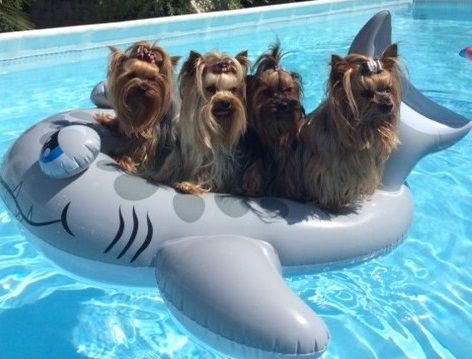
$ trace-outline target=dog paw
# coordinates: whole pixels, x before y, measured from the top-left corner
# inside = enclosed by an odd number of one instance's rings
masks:
[[[181,182],[175,183],[173,187],[178,191],[182,193],[187,194],[200,195],[209,192],[209,189],[206,189],[202,187],[201,186],[190,182],[184,181],[185,182]]]
[[[120,157],[115,158],[120,168],[124,171],[128,173],[136,173],[137,169],[137,164],[133,161],[131,157],[127,155],[124,155]]]
[[[100,113],[95,115],[95,120],[100,124],[105,127],[107,127],[109,128],[113,126],[115,121],[114,122],[114,117],[108,114]]]

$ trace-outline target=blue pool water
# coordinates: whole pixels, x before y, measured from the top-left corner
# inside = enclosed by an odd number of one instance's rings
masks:
[[[393,17],[393,40],[397,41],[411,80],[424,94],[468,118],[472,118],[472,62],[458,55],[460,50],[472,44],[472,4],[468,1],[418,1],[414,4],[404,1],[375,1],[345,2],[341,1],[317,14],[309,7],[280,21],[259,11],[250,13],[241,21],[222,18],[189,20],[189,25],[166,23],[165,29],[149,30],[145,37],[136,30],[123,27],[111,34],[97,35],[87,29],[74,34],[81,42],[78,47],[71,47],[65,35],[51,37],[47,34],[28,41],[3,44],[0,37],[0,150],[1,156],[21,133],[38,120],[61,111],[92,106],[88,97],[93,85],[105,77],[107,50],[103,45],[117,44],[122,47],[137,39],[159,39],[172,55],[186,56],[190,49],[204,52],[215,48],[234,54],[247,48],[253,61],[278,35],[284,49],[291,52],[284,59],[284,67],[299,72],[303,78],[306,110],[311,111],[322,99],[330,53],[345,54],[353,37],[364,23],[378,10],[389,9]],[[470,158],[472,134],[451,148],[430,156],[420,162],[408,179],[415,201],[415,215],[412,227],[403,243],[389,254],[359,265],[327,272],[286,278],[289,286],[318,313],[330,328],[332,339],[324,358],[470,358],[472,330],[472,165]],[[133,288],[117,288],[74,280],[50,263],[25,240],[16,221],[0,205],[0,358],[101,358],[223,358],[197,345],[174,325],[157,290]],[[49,42],[63,44],[51,49],[42,49]]]

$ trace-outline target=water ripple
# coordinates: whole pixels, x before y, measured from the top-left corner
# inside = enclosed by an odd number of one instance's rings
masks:
[[[73,330],[73,342],[78,352],[89,358],[105,359],[120,358],[134,358],[138,359],[157,358],[222,358],[218,355],[209,352],[201,356],[201,349],[176,328],[161,298],[148,292],[131,292],[119,293],[98,297],[82,303],[77,325]]]

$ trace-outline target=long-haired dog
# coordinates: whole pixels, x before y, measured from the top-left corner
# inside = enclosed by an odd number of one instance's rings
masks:
[[[174,101],[173,91],[174,83],[173,68],[179,57],[170,57],[163,48],[144,41],[140,41],[132,45],[123,52],[110,46],[111,54],[107,77],[107,84],[111,103],[116,115],[115,117],[101,114],[96,117],[97,121],[123,138],[122,145],[115,149],[112,154],[122,169],[127,172],[149,172],[155,163],[158,149],[166,141],[160,141],[162,137],[166,137],[170,127],[169,122],[175,117],[178,107]]]
[[[356,54],[351,54],[344,58],[333,54],[327,89],[327,98],[312,114],[308,115],[306,124],[301,128],[300,137],[302,144],[302,164],[305,198],[323,208],[335,211],[348,204],[372,195],[380,183],[385,161],[398,144],[397,127],[401,99],[400,92],[400,74],[397,55],[397,45],[393,44],[386,49],[379,60]]]
[[[208,191],[226,192],[234,188],[240,166],[238,158],[238,145],[247,125],[245,103],[246,78],[248,62],[247,52],[242,52],[234,57],[219,53],[213,52],[204,55],[191,51],[179,74],[179,88],[182,102],[178,130],[180,148],[171,155],[155,179],[173,185],[176,189],[184,193],[199,194]]]
[[[254,75],[248,76],[247,93],[248,129],[245,140],[248,144],[252,157],[244,174],[241,186],[242,192],[247,195],[272,195],[298,199],[300,191],[299,186],[295,181],[297,169],[295,151],[298,143],[297,136],[304,117],[304,110],[301,102],[302,90],[301,78],[297,73],[288,71],[282,68],[281,61],[283,54],[278,40],[269,50],[258,58],[254,65]]]

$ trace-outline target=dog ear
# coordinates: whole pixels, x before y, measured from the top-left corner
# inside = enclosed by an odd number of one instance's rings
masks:
[[[248,55],[248,51],[246,50],[244,51],[242,51],[235,56],[236,60],[246,69],[248,68],[249,64]]]
[[[115,68],[119,66],[126,60],[126,56],[115,47],[111,46],[110,45],[109,49],[111,53],[110,61],[109,64],[109,68]]]
[[[345,59],[338,55],[334,54],[333,54],[331,58],[331,66],[333,69],[336,68],[340,67],[340,69],[346,65],[347,65],[347,61],[346,63]]]
[[[202,56],[201,54],[195,51],[191,50],[187,59],[182,66],[181,73],[193,74],[195,72],[196,68],[196,63]]]
[[[389,45],[384,51],[381,56],[381,60],[382,59],[389,57],[394,58],[398,57],[398,45],[394,43],[394,44]]]
[[[390,69],[394,67],[396,64],[396,60],[398,56],[398,48],[397,44],[392,44],[386,48],[382,54],[380,60],[386,69]]]
[[[333,54],[331,58],[331,64],[330,62],[331,67],[330,78],[330,83],[333,84],[343,78],[344,74],[349,68],[349,63],[343,58],[335,54]]]
[[[173,67],[175,67],[180,59],[181,59],[181,56],[171,56],[171,62]]]

